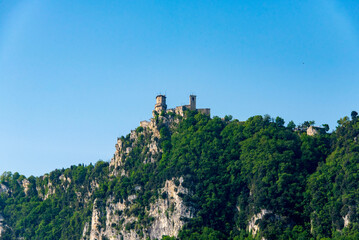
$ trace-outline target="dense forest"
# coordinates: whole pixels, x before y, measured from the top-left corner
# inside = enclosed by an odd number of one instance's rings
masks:
[[[193,212],[193,217],[180,219],[185,223],[176,236],[163,236],[162,239],[305,239],[359,239],[359,144],[359,119],[355,111],[339,120],[335,130],[328,132],[328,126],[324,124],[324,130],[311,137],[304,130],[315,123],[311,120],[297,126],[291,121],[287,125],[281,117],[255,116],[245,121],[236,120],[229,116],[212,118],[194,111],[187,111],[183,117],[172,114],[157,114],[154,120],[160,137],[154,137],[142,126],[133,131],[134,139],[131,134],[121,137],[122,149],[129,149],[119,166],[113,166],[108,162],[100,161],[93,165],[80,165],[55,171],[40,177],[27,177],[16,173],[4,172],[0,178],[0,223],[2,227],[1,239],[86,239],[84,230],[93,217],[93,208],[104,213],[110,201],[129,204],[129,197],[134,196],[129,208],[115,214],[131,216],[132,222],[120,220],[112,224],[113,229],[136,232],[138,238],[149,238],[144,229],[155,221],[148,209],[158,199],[168,199],[168,193],[158,190],[164,187],[166,181],[173,180],[176,185],[189,191],[178,195]],[[151,156],[154,161],[147,161],[149,146],[154,138],[160,150]],[[98,223],[105,227],[108,215],[103,214],[98,217]],[[110,239],[105,234],[98,239]],[[173,212],[172,205],[167,210]]]

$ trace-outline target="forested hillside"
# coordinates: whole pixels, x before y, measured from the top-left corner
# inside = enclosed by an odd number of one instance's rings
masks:
[[[140,126],[129,134],[118,139],[114,156],[110,162],[99,161],[93,166],[80,165],[54,171],[43,176],[26,178],[18,173],[5,172],[0,178],[0,239],[215,239],[359,239],[359,138],[359,120],[356,112],[352,112],[351,118],[345,117],[339,120],[337,128],[331,133],[322,131],[311,137],[304,130],[314,122],[306,122],[297,127],[292,121],[286,125],[280,116],[274,119],[268,116],[254,116],[245,121],[233,120],[231,116],[211,118],[195,111],[186,111],[185,116],[173,114],[156,114],[147,127]]]

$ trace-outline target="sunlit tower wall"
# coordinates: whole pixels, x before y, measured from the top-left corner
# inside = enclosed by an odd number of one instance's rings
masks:
[[[166,96],[164,95],[159,95],[157,96],[156,97],[155,111],[157,112],[160,113],[163,111],[166,111],[167,107],[166,102]]]
[[[196,111],[196,95],[190,95],[189,100],[189,106],[190,110],[194,111],[195,109]]]

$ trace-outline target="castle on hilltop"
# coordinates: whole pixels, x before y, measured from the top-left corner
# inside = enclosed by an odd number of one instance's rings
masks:
[[[189,98],[189,105],[185,105],[176,107],[171,109],[167,109],[166,98],[166,96],[164,95],[157,95],[156,98],[156,102],[154,111],[158,112],[156,113],[160,113],[164,112],[167,113],[172,112],[182,116],[184,115],[184,111],[187,110],[195,111],[195,110],[203,114],[210,115],[210,108],[206,108],[198,109],[196,107],[196,95],[190,95]]]
[[[186,110],[197,111],[203,114],[210,116],[210,108],[205,108],[197,109],[196,104],[196,96],[194,95],[190,95],[189,98],[189,105],[185,105],[174,107],[176,108],[167,109],[166,99],[166,95],[157,95],[156,98],[156,102],[154,110],[152,111],[153,117],[150,121],[140,121],[140,126],[144,128],[150,127],[148,128],[155,128],[156,123],[155,119],[157,115],[162,115],[163,113],[167,114],[170,113],[178,115],[183,116]]]

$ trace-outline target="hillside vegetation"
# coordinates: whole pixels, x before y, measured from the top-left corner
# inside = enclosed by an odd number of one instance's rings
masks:
[[[282,118],[273,119],[268,116],[254,116],[243,122],[234,119],[230,116],[222,118],[209,116],[188,110],[184,116],[158,114],[152,120],[153,128],[139,127],[126,136],[119,138],[115,155],[111,162],[100,161],[94,165],[80,165],[54,171],[43,176],[26,178],[18,173],[5,172],[0,178],[0,239],[120,239],[329,239],[359,239],[359,137],[359,121],[354,111],[351,119],[345,117],[339,120],[337,128],[333,132],[308,136],[305,131],[298,130],[292,121],[286,126]]]

